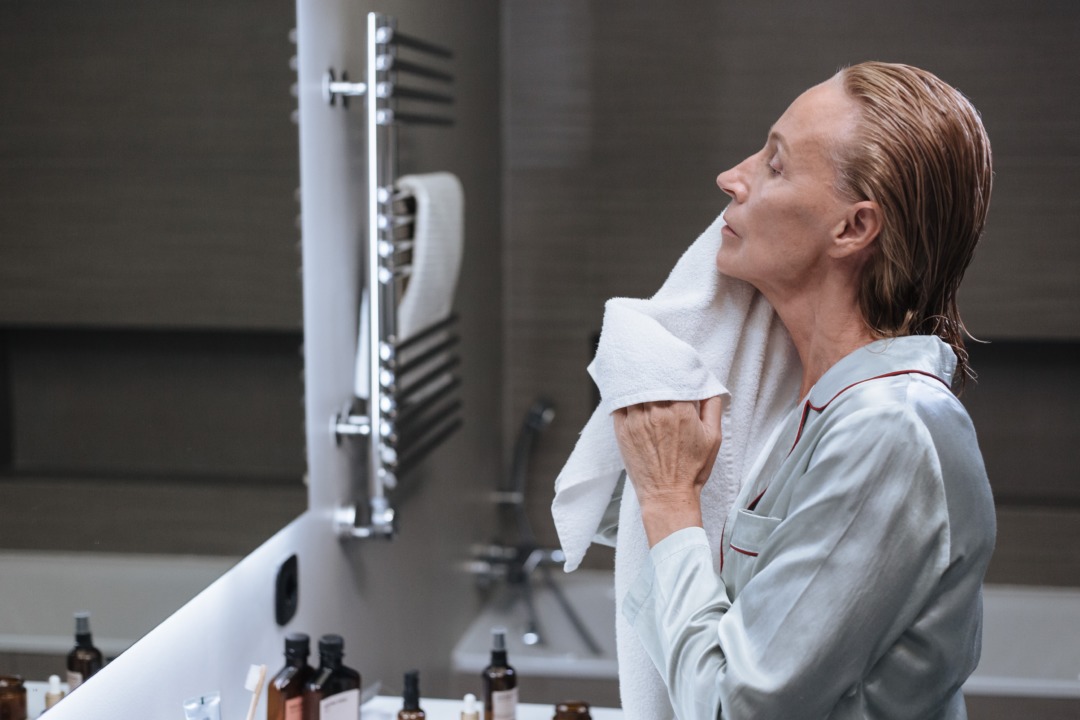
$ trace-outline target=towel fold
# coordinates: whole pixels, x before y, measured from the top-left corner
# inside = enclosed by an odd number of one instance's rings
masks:
[[[416,205],[412,242],[412,269],[398,303],[396,335],[400,341],[449,316],[462,262],[464,233],[464,192],[459,179],[448,171],[404,176],[397,180],[397,189],[415,197]],[[354,387],[357,398],[368,398],[368,367],[367,298],[365,293],[361,300],[360,325]]]
[[[598,352],[588,369],[600,390],[602,401],[585,426],[572,453],[558,477],[552,512],[569,573],[578,567],[593,538],[624,467],[610,416],[615,409],[643,402],[661,400],[700,400],[717,395],[727,395],[723,416],[724,440],[702,497],[703,524],[718,559],[723,524],[746,470],[757,456],[772,429],[796,401],[802,367],[787,332],[766,299],[749,284],[718,274],[714,261],[721,242],[722,215],[710,225],[682,256],[659,291],[650,299],[617,298],[607,301]],[[616,627],[622,706],[628,720],[672,717],[665,684],[640,645],[631,627],[617,610]],[[633,486],[628,482],[623,489],[615,561],[615,583],[618,609],[649,551]]]

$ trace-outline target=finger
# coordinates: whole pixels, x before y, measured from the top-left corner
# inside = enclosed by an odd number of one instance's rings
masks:
[[[721,431],[723,408],[724,410],[724,400],[723,396],[713,396],[701,402],[699,413],[703,425],[707,428],[711,435],[719,435]]]

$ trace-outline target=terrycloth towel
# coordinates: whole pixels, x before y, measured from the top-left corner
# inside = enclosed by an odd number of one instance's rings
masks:
[[[464,192],[460,180],[448,171],[399,177],[396,184],[398,189],[412,195],[417,200],[412,243],[412,270],[398,304],[396,336],[401,341],[450,315],[463,255],[464,231]],[[354,391],[357,398],[367,398],[369,393],[368,314],[366,293],[362,293],[359,323],[357,360],[355,368]]]
[[[724,439],[713,472],[701,495],[704,526],[718,560],[722,526],[743,478],[773,428],[796,401],[802,367],[787,332],[767,301],[749,284],[718,274],[714,261],[721,242],[722,214],[684,253],[659,291],[650,300],[617,298],[607,301],[598,352],[589,369],[601,392],[602,401],[586,425],[568,461],[558,477],[552,511],[569,572],[578,567],[601,521],[623,468],[610,414],[616,409],[643,402],[661,400],[698,400],[726,394],[723,422]],[[622,600],[638,573],[649,550],[633,485],[625,483],[621,504],[615,562],[617,644],[622,704],[626,719],[654,720],[673,717],[664,682],[621,613]]]

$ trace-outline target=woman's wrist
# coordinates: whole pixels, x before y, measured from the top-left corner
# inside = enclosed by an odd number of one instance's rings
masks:
[[[648,497],[639,499],[643,523],[650,549],[670,534],[689,527],[703,527],[699,493],[692,492],[687,494]]]

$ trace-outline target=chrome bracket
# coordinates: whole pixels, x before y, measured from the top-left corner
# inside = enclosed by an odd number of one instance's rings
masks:
[[[342,71],[341,79],[337,80],[333,69],[331,68],[324,74],[322,85],[323,95],[328,104],[332,106],[336,104],[336,97],[341,96],[342,107],[347,109],[347,102],[349,97],[366,95],[367,84],[363,82],[349,82],[346,71]]]

